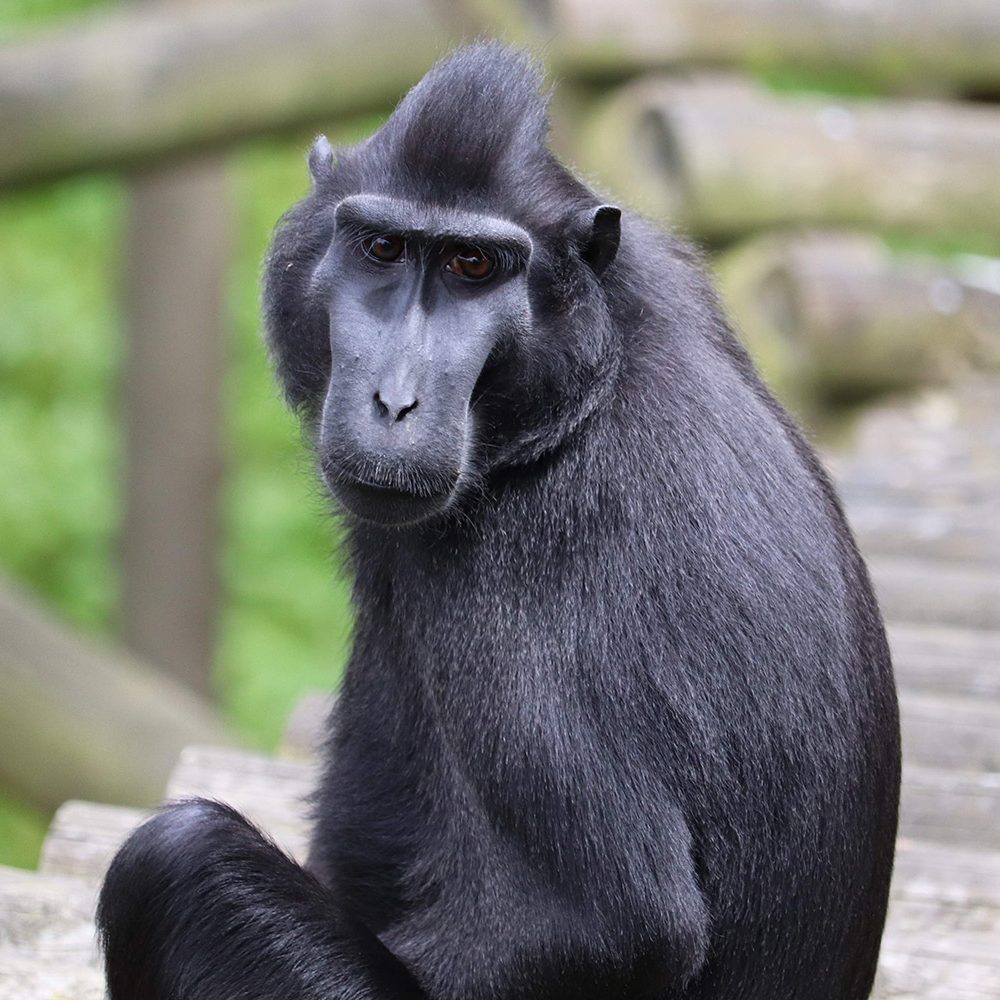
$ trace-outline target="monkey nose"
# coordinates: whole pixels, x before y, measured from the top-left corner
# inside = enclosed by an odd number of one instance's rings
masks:
[[[419,402],[412,393],[389,393],[382,390],[374,392],[373,401],[376,414],[385,423],[397,423],[402,421],[417,408]]]

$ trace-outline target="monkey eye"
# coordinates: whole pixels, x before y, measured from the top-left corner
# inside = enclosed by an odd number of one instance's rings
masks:
[[[446,270],[470,281],[482,281],[491,276],[495,267],[494,261],[488,256],[477,248],[469,246],[462,246],[457,249],[454,255],[448,261],[445,266]]]
[[[404,240],[399,235],[383,234],[366,237],[361,243],[361,249],[366,256],[382,263],[392,263],[397,262],[403,257],[405,249]]]

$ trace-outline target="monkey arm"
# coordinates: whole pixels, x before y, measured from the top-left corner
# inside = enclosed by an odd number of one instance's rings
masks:
[[[700,972],[708,948],[709,922],[689,849],[690,839],[679,812],[657,810],[658,821],[666,818],[666,826],[656,830],[656,848],[648,838],[652,823],[593,832],[591,870],[583,870],[564,854],[565,870],[541,872],[536,860],[549,848],[535,844],[535,859],[521,848],[477,836],[467,855],[440,856],[439,863],[447,866],[433,903],[381,937],[407,963],[433,1000],[511,1000],[525,996],[537,1000],[605,1000],[610,997],[672,996]],[[608,812],[609,822],[617,819],[613,805]],[[646,854],[651,849],[661,851],[658,857]]]
[[[337,909],[327,890],[229,807],[202,799],[171,806],[135,831],[112,862],[97,909],[99,933],[106,957],[109,1000],[278,1000],[417,1000],[422,996],[404,968],[374,936]]]

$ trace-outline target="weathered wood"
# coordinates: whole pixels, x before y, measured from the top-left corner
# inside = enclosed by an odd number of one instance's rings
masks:
[[[946,388],[923,391],[904,402],[890,402],[866,413],[856,426],[849,450],[825,456],[865,554],[882,555],[938,558],[1000,570],[1000,379],[980,375]]]
[[[228,274],[229,194],[224,157],[214,154],[144,169],[130,177],[130,209],[126,243],[125,319],[127,343],[124,379],[125,513],[122,534],[122,638],[130,648],[206,696],[212,692],[211,667],[215,646],[217,498],[221,474],[221,397],[224,363],[226,281]]]
[[[553,59],[564,74],[619,77],[643,69],[691,63],[761,67],[801,67],[812,72],[844,71],[890,86],[908,89],[946,85],[995,89],[1000,83],[1000,12],[991,0],[958,0],[949,4],[916,4],[909,0],[867,0],[861,4],[832,0],[520,0],[541,19]]]
[[[201,796],[231,804],[274,837],[280,845],[302,861],[306,856],[309,834],[308,799],[317,784],[319,763],[314,757],[303,760],[284,760],[259,754],[208,747],[191,746],[182,753],[168,784],[165,801]],[[146,811],[70,800],[56,812],[43,847],[40,869],[48,875],[72,876],[92,883],[100,878],[123,839],[150,814]]]
[[[824,232],[770,234],[746,241],[717,260],[715,267],[724,301],[746,343],[772,385],[784,396],[851,399],[926,382],[937,382],[977,364],[1000,367],[1000,260],[962,257],[949,261],[891,253],[883,241],[870,234]]]
[[[621,198],[657,219],[709,237],[723,237],[786,224],[857,226],[922,232],[954,231],[1000,235],[1000,189],[994,182],[1000,167],[1000,108],[926,101],[833,99],[801,95],[776,95],[750,83],[732,79],[704,78],[699,80],[647,79],[621,89],[597,112],[581,139],[580,160]]]
[[[0,51],[0,186],[76,170],[133,163],[200,146],[389,105],[421,76],[446,46],[449,30],[426,3],[409,0],[382,0],[377,5],[358,0],[226,0],[218,3],[178,5],[176,9],[117,10],[67,25],[54,32],[8,43]]]
[[[1000,854],[901,839],[898,845],[888,928],[883,953],[880,997],[907,995],[897,991],[905,985],[920,981],[934,969],[942,984],[971,989],[981,987],[986,971],[996,966],[987,945],[1000,931]],[[94,893],[104,865],[85,880],[0,869],[0,965],[18,976],[0,980],[0,1000],[54,995],[42,992],[43,988],[62,989],[67,997],[90,1000],[96,982],[91,922]],[[77,839],[89,830],[100,841],[107,839],[109,817],[116,830],[121,824],[105,810],[78,804],[74,814],[66,813],[63,821],[78,820]],[[259,765],[242,764],[241,768],[259,771]],[[10,992],[15,983],[23,992]],[[934,994],[917,993],[919,1000]]]
[[[44,841],[39,867],[40,871],[49,875],[70,877],[92,882],[102,875],[114,854],[130,832],[140,825],[153,812],[125,807],[70,800],[56,811]]]
[[[969,565],[941,560],[932,561],[878,556],[867,561],[883,613],[888,620],[895,621],[950,625],[963,628],[1000,629],[1000,574],[992,567]]]
[[[902,836],[918,840],[1000,851],[1000,773],[990,773],[950,770],[905,764],[901,800],[900,828]]]
[[[901,687],[901,704],[905,753],[914,763],[964,769],[1000,770],[1000,705],[983,699],[983,695],[1000,698],[1000,633],[970,632],[920,626],[897,626],[889,628],[897,679]],[[301,699],[289,721],[282,742],[282,752],[296,759],[309,759],[322,745],[332,698],[317,691]]]
[[[234,745],[237,741],[208,704],[157,670],[106,644],[77,636],[10,584],[0,584],[0,779],[28,799],[50,809],[75,796],[147,806],[160,800],[168,777],[182,748],[194,741]]]
[[[892,899],[906,901],[934,901],[973,908],[992,908],[1000,918],[1000,852],[915,840],[901,836],[897,841],[892,892]]]
[[[319,765],[317,760],[294,761],[212,747],[189,747],[183,752],[167,787],[167,799],[177,799],[198,796],[225,801],[243,812],[249,819],[267,830],[284,849],[297,858],[304,859],[307,848],[307,831],[304,819],[308,812],[308,800],[318,783]]]
[[[935,692],[917,692],[905,688],[899,692],[904,756],[907,761],[935,767],[1000,772],[1000,703],[960,696],[948,696]],[[994,673],[1000,676],[1000,661],[993,665]]]
[[[953,933],[903,934],[898,941],[887,931],[872,1000],[995,1000],[1000,988],[1000,978],[995,962],[982,957],[984,935]],[[975,956],[958,959],[952,954],[941,952],[953,942],[956,949],[975,951]]]
[[[849,494],[846,498],[848,519],[863,552],[871,556],[913,557],[929,561],[940,559],[1000,568],[1000,523],[997,515],[985,511],[935,503],[929,499],[922,503],[874,503],[870,501],[854,501]]]
[[[37,874],[0,867],[0,1000],[104,1000],[103,978],[98,964],[93,925],[95,887],[74,879]]]
[[[905,689],[935,693],[964,695],[981,700],[990,698],[1000,704],[1000,633],[983,630],[966,630],[930,625],[890,623],[888,629],[897,681]]]

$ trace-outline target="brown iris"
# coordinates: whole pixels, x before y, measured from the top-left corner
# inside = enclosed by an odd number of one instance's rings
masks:
[[[446,265],[446,270],[472,281],[480,281],[486,279],[493,273],[494,267],[493,260],[477,248],[469,246],[463,246],[458,248]]]
[[[403,255],[405,247],[403,239],[399,235],[382,234],[367,238],[362,245],[364,251],[366,255],[380,262],[391,263],[398,261]]]

